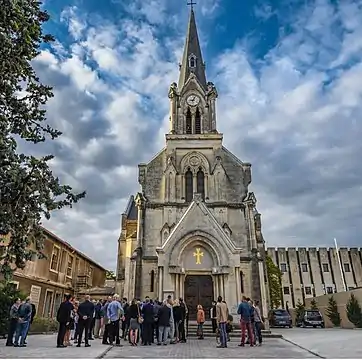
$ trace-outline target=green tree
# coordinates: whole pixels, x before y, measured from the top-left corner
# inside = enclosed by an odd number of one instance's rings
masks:
[[[41,84],[32,66],[32,61],[39,53],[39,45],[53,41],[53,36],[43,33],[41,26],[49,20],[49,14],[41,9],[41,1],[24,1],[2,0],[0,8],[0,169],[0,231],[2,235],[7,235],[6,248],[1,257],[0,271],[8,281],[11,277],[15,266],[22,269],[35,252],[42,257],[43,235],[40,221],[44,218],[49,219],[52,211],[71,206],[85,196],[85,192],[74,194],[70,186],[61,184],[58,178],[54,176],[49,166],[49,162],[54,155],[34,156],[35,145],[56,138],[62,133],[47,124],[45,107],[47,100],[53,96],[51,87]],[[18,143],[22,145],[23,151],[19,150]],[[29,250],[32,244],[35,250]]]
[[[353,324],[358,328],[362,328],[362,310],[360,305],[354,294],[351,294],[350,298],[347,303],[346,306],[347,318],[348,316],[349,321]]]
[[[16,289],[14,285],[8,282],[4,281],[0,283],[0,336],[6,334],[7,332],[9,320],[9,312],[12,305],[16,300],[18,298],[25,300],[25,295]]]
[[[338,308],[337,303],[332,295],[328,300],[328,306],[326,310],[326,314],[327,316],[335,327],[339,327],[341,324],[341,319],[339,311],[338,313]]]
[[[302,316],[304,311],[305,311],[305,306],[300,300],[299,298],[298,300],[295,307],[295,311],[296,319],[298,319]]]
[[[106,279],[109,280],[114,280],[116,279],[116,275],[115,275],[114,271],[108,271],[107,269],[106,274]]]
[[[311,301],[310,305],[310,309],[313,310],[318,310],[318,308],[316,300],[313,298]]]
[[[282,273],[278,267],[274,263],[270,256],[266,255],[266,265],[268,280],[269,287],[270,301],[271,308],[279,308],[281,304],[282,300],[282,284],[281,286]]]

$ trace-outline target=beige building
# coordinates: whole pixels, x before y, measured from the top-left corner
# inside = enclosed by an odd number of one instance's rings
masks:
[[[190,310],[191,318],[195,316],[197,304],[201,304],[208,310],[213,299],[220,295],[228,302],[230,311],[234,314],[243,294],[262,301],[264,314],[267,310],[268,288],[265,275],[264,242],[261,232],[260,216],[255,209],[256,201],[254,194],[247,191],[251,180],[251,164],[241,161],[223,146],[223,135],[217,131],[216,107],[218,94],[213,83],[207,81],[197,31],[194,12],[191,11],[178,84],[172,83],[167,100],[170,104],[170,131],[165,137],[165,147],[146,164],[140,164],[138,179],[141,189],[135,198],[131,197],[127,208],[122,217],[122,226],[119,245],[116,291],[128,298],[150,296],[161,300],[170,295],[184,298]]]
[[[306,299],[349,290],[362,286],[362,254],[360,248],[340,248],[338,254],[336,248],[324,248],[268,248],[267,253],[283,273],[282,279],[283,307],[288,302],[289,307],[293,309],[299,298],[302,303]]]

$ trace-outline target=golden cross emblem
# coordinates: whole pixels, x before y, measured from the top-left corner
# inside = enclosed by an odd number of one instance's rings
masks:
[[[196,248],[196,252],[193,253],[193,256],[196,257],[196,264],[201,264],[201,259],[204,255],[200,248]]]

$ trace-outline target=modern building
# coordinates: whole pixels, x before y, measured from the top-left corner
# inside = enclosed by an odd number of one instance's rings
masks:
[[[36,255],[29,261],[27,261],[25,268],[16,270],[12,281],[16,287],[26,295],[30,295],[32,301],[35,305],[37,309],[37,315],[40,317],[54,317],[65,293],[77,294],[87,288],[98,287],[104,286],[106,277],[106,269],[101,266],[84,254],[73,247],[68,243],[58,237],[47,229],[43,229],[45,237],[43,252],[46,258],[38,259]],[[6,241],[3,241],[1,246],[0,251],[6,251]]]
[[[189,308],[191,318],[195,316],[197,304],[201,304],[208,310],[213,299],[220,295],[228,302],[231,313],[235,313],[242,294],[262,301],[264,314],[267,310],[268,286],[265,274],[265,264],[263,260],[264,242],[261,232],[260,215],[256,212],[256,196],[248,190],[251,179],[251,164],[240,160],[223,146],[223,134],[218,132],[216,110],[218,94],[215,85],[207,80],[197,30],[194,11],[191,9],[178,84],[171,84],[166,101],[170,102],[170,130],[165,136],[165,147],[146,164],[140,164],[138,181],[142,189],[135,197],[131,197],[127,208],[122,217],[122,227],[120,235],[116,291],[128,298],[150,296],[161,300],[168,296],[183,297]]]
[[[283,273],[282,279],[283,307],[288,302],[289,307],[293,308],[298,301],[304,302],[304,299],[329,294],[350,290],[362,286],[362,253],[360,248],[340,248],[337,254],[336,248],[283,248],[268,248],[267,253]]]

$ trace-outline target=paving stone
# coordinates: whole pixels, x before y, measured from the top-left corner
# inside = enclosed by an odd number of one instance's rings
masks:
[[[290,329],[274,329],[282,334],[285,339],[288,340],[325,358],[362,358],[362,344],[361,340],[362,336],[362,330],[344,329],[337,329],[333,328],[329,329],[299,328],[294,328]]]
[[[83,343],[82,347],[78,348],[74,345],[66,348],[56,348],[56,335],[34,335],[28,336],[27,343],[28,343],[27,347],[22,348],[8,347],[5,346],[6,340],[2,339],[0,341],[0,358],[70,358],[74,359],[81,358],[96,358],[101,356],[109,347],[109,346],[102,345],[100,340],[96,340],[90,341],[91,347],[85,348]]]
[[[215,339],[194,340],[193,339],[184,344],[179,344],[163,346],[151,345],[153,346],[141,346],[133,347],[128,344],[121,348],[113,348],[103,357],[107,359],[122,358],[179,358],[183,359],[188,358],[219,358],[223,359],[228,358],[318,358],[310,353],[281,339],[267,339],[262,347],[254,347],[246,346],[243,348],[238,346],[238,341],[232,341],[228,343],[228,349],[220,349],[216,348],[216,343]]]

